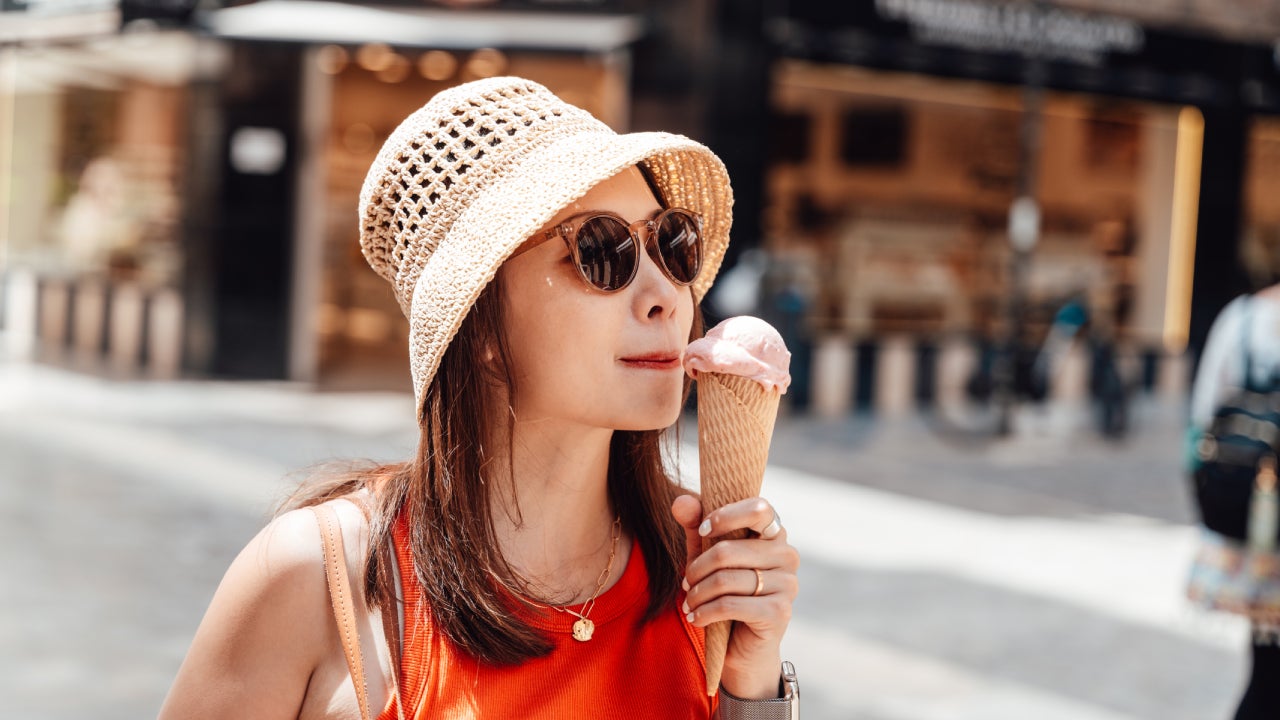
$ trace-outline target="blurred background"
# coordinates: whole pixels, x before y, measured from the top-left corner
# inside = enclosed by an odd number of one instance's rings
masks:
[[[1244,679],[1246,629],[1232,618],[1200,615],[1181,599],[1197,529],[1180,467],[1188,385],[1212,318],[1231,298],[1280,278],[1280,152],[1280,3],[1264,0],[773,0],[385,0],[375,3],[298,0],[0,0],[0,566],[0,686],[15,718],[154,715],[221,573],[303,469],[333,458],[403,459],[414,449],[405,321],[388,287],[360,258],[355,220],[359,186],[384,137],[439,89],[477,78],[511,73],[537,80],[620,131],[671,130],[708,143],[728,165],[737,196],[733,240],[707,315],[758,314],[776,324],[793,350],[793,374],[765,483],[804,557],[803,590],[785,648],[801,672],[807,718],[1227,718]],[[672,457],[697,485],[693,416]]]

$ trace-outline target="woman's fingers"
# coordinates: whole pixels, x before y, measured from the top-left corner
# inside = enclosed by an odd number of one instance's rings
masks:
[[[724,506],[702,517],[702,505],[695,496],[681,496],[672,503],[672,516],[690,535],[690,556],[682,585],[686,593],[681,608],[693,625],[704,626],[723,620],[735,620],[746,624],[763,637],[779,634],[789,621],[792,604],[798,592],[799,554],[787,542],[786,532],[771,504],[762,498],[752,498]],[[712,539],[723,538],[698,555],[701,545],[699,536]],[[722,537],[743,530],[750,530],[757,534],[753,537]]]
[[[726,569],[719,571],[690,587],[682,608],[693,624],[702,626],[722,620],[736,620],[752,625],[760,624],[785,626],[790,616],[790,609],[798,591],[798,582],[794,573],[783,570]]]
[[[800,568],[800,553],[788,544],[775,541],[763,541],[759,539],[740,539],[740,541],[720,541],[685,567],[685,583],[690,592],[694,586],[704,582],[718,573],[729,570],[741,570],[748,574],[752,569],[767,570],[781,570],[794,575]],[[726,583],[727,579],[718,579],[717,583]],[[740,587],[746,587],[746,582],[741,582]],[[738,575],[743,579],[747,575]],[[756,585],[751,582],[751,589]]]
[[[737,621],[755,630],[760,635],[772,635],[774,630],[786,627],[790,619],[793,602],[793,598],[777,593],[756,597],[733,595],[725,595],[697,606],[693,606],[687,615],[691,624],[702,627],[721,621]],[[765,628],[769,628],[768,632],[760,632]]]
[[[729,504],[707,514],[699,528],[699,532],[703,537],[716,538],[741,529],[751,530],[766,539],[776,539],[785,535],[780,518],[770,503],[763,498],[756,497]]]
[[[795,575],[785,571],[735,568],[719,571],[692,586],[686,594],[686,613],[717,598],[726,596],[759,597],[775,594],[794,597],[798,589]]]
[[[799,556],[793,547],[777,540],[744,539],[720,541],[687,564],[684,579],[691,588],[719,570],[738,568],[780,569],[793,573],[798,572]]]
[[[686,593],[680,606],[690,624],[704,628],[721,621],[734,621],[721,682],[727,689],[744,688],[755,697],[767,697],[776,682],[780,642],[790,620],[798,588],[799,553],[787,543],[787,533],[771,504],[762,498],[752,498],[726,505],[701,517],[702,504],[695,498],[679,498],[672,505],[672,514],[685,530],[689,557],[682,586]],[[710,540],[710,548],[697,553]]]
[[[690,563],[683,584],[686,594],[682,609],[691,623],[701,626],[720,620],[731,619],[762,627],[785,627],[790,618],[790,607],[798,592],[797,573],[800,559],[795,549],[784,543],[754,539],[721,541]]]
[[[767,593],[769,584],[765,577],[765,572],[751,569],[732,569],[719,572],[692,586],[687,593],[683,610],[687,613],[693,609],[717,597],[726,595],[757,596]],[[760,593],[755,593],[757,586],[761,587]]]
[[[697,528],[702,518],[702,506],[698,498],[692,495],[685,494],[675,498],[672,505],[672,514],[675,520],[682,526],[689,530]]]
[[[692,495],[681,495],[674,499],[671,509],[673,518],[684,528],[686,536],[686,565],[694,560],[701,551],[701,539],[698,534],[698,527],[702,520],[702,505],[698,498]]]

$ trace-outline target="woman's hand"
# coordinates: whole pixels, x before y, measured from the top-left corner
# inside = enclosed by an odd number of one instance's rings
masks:
[[[678,497],[672,504],[672,515],[686,530],[689,556],[683,586],[687,594],[683,608],[693,625],[704,628],[717,621],[736,620],[730,637],[721,683],[730,694],[743,699],[777,698],[781,662],[780,647],[798,590],[799,553],[787,543],[787,534],[771,504],[762,498],[753,498],[726,505],[704,516],[700,501],[690,494]],[[749,536],[720,540],[705,553],[701,552],[703,538],[717,538],[744,530],[753,531]]]

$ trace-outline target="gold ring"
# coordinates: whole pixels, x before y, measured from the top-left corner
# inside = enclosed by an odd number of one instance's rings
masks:
[[[759,596],[763,589],[763,579],[762,572],[758,569],[753,569],[756,575],[756,586],[751,596]]]

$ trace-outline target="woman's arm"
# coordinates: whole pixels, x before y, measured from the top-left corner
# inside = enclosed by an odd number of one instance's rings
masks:
[[[318,527],[313,512],[302,510],[283,514],[261,531],[233,561],[214,596],[160,712],[161,720],[188,718],[298,718],[311,676],[323,658],[333,635]]]

